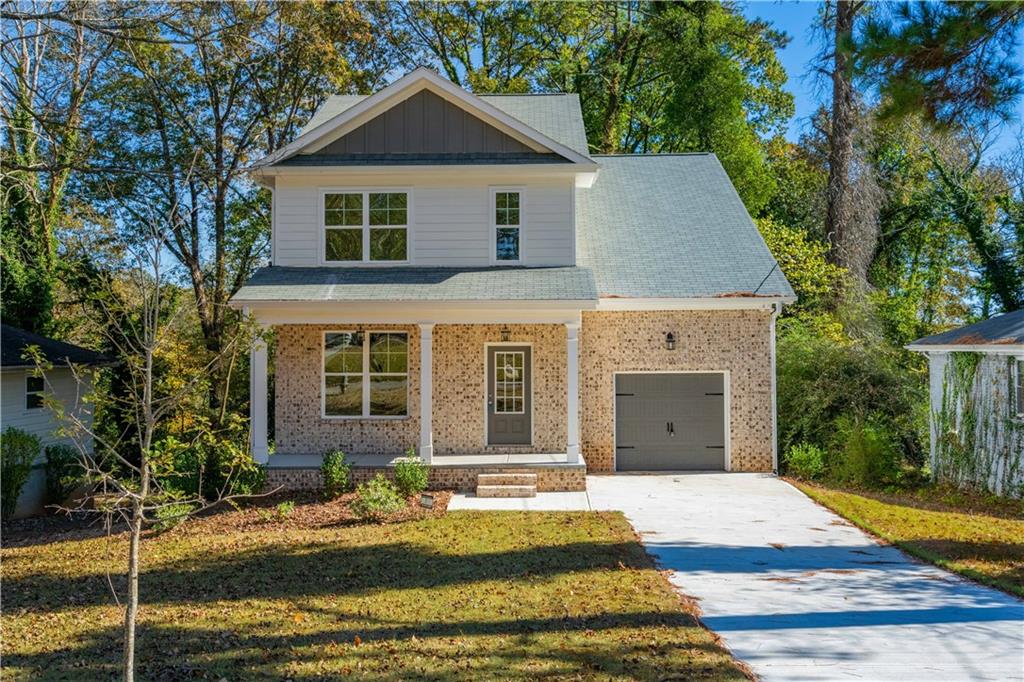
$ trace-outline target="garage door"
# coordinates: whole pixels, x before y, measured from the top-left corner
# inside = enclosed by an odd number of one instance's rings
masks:
[[[697,373],[693,374],[620,374],[616,376],[616,469],[621,470],[723,470],[725,466],[725,418],[724,375],[720,373]]]

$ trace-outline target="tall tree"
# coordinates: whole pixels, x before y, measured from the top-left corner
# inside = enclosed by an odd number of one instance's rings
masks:
[[[921,112],[930,120],[946,125],[971,122],[993,116],[1008,118],[1023,88],[1024,66],[1019,58],[1020,29],[1024,22],[1024,3],[1020,0],[1001,0],[997,2],[903,2],[880,8],[868,18],[856,48],[859,71],[870,76],[879,87],[883,102],[882,115],[889,117]]]

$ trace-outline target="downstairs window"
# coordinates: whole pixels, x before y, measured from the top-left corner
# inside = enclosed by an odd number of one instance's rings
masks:
[[[323,368],[323,415],[329,417],[394,417],[407,416],[408,388],[408,334],[404,332],[341,331],[324,333]]]

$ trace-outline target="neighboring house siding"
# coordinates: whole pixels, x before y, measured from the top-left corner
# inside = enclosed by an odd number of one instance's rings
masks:
[[[318,150],[314,155],[403,153],[410,154],[439,153],[505,153],[532,152],[529,147],[430,91],[424,90],[397,104],[368,122]]]
[[[930,357],[931,440],[932,470],[936,478],[954,484],[987,489],[997,494],[1018,497],[1024,496],[1024,420],[1015,416],[1011,384],[1013,355],[962,353],[962,362],[958,364],[955,354],[938,354]]]
[[[3,416],[2,429],[13,427],[37,436],[43,447],[56,443],[72,443],[68,438],[58,438],[55,434],[61,425],[51,410],[45,407],[31,410],[26,409],[25,384],[31,370],[21,369],[3,370],[0,398],[0,412]],[[83,384],[79,385],[69,369],[54,369],[47,372],[47,392],[62,403],[67,411],[76,410],[86,424],[91,424],[91,416],[82,410],[81,397],[91,390],[91,380],[83,374]],[[44,457],[42,450],[30,477],[19,498],[16,516],[30,515],[42,511],[45,496],[43,467]],[[86,440],[85,444],[91,447],[91,441]]]
[[[488,175],[478,172],[452,177],[442,177],[428,172],[412,173],[397,172],[388,176],[370,175],[318,175],[314,178],[278,177],[274,195],[274,264],[282,266],[317,266],[321,264],[320,188],[411,188],[410,264],[421,266],[473,267],[490,265],[492,224],[491,187],[522,187],[524,200],[522,243],[524,265],[574,265],[574,180],[568,176],[545,179],[530,178],[524,175]]]
[[[349,455],[376,454],[398,454],[419,443],[419,331],[416,325],[347,325],[285,325],[276,327],[277,347],[275,362],[275,453],[280,454],[320,454],[339,448]],[[373,418],[326,418],[322,416],[321,396],[322,384],[322,353],[323,331],[401,331],[409,334],[408,359],[408,417],[387,419]]]
[[[437,325],[434,329],[433,423],[435,454],[442,455],[489,453],[564,453],[566,448],[567,372],[566,368],[567,352],[565,325],[523,324],[519,325]],[[509,343],[513,345],[532,345],[533,444],[529,446],[486,446],[485,409],[486,386],[485,363],[485,343],[500,343],[502,327],[509,329]]]
[[[730,459],[732,471],[770,472],[773,468],[771,370],[771,312],[767,310],[711,311],[584,312],[580,340],[581,446],[590,473],[614,471],[614,372],[675,371],[728,371],[730,406]],[[676,349],[671,351],[665,349],[665,334],[670,331],[676,335]]]

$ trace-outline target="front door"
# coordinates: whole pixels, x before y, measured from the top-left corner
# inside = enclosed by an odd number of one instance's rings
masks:
[[[527,346],[492,346],[487,349],[487,429],[489,445],[529,445],[532,441],[531,414],[532,410],[531,361],[531,348]]]

